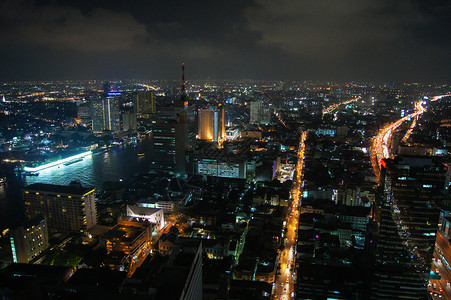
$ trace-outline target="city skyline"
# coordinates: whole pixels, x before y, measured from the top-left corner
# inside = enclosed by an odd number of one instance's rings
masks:
[[[451,46],[451,1],[327,0],[224,0],[214,1],[22,0],[0,2],[0,295],[16,299],[265,299],[269,300],[310,299],[374,299],[451,300]]]
[[[218,79],[331,80],[353,80],[447,82],[451,77],[449,58],[449,15],[451,5],[445,2],[426,3],[417,1],[400,3],[388,1],[348,1],[344,3],[301,1],[295,2],[259,0],[216,2],[205,5],[200,1],[136,1],[125,4],[119,1],[43,1],[10,2],[1,4],[1,53],[3,70],[0,81],[44,80],[111,79],[139,78],[144,79],[176,79],[178,66],[182,60],[189,66],[188,77],[192,79],[209,78]]]
[[[182,299],[222,298],[254,299],[245,292],[260,289],[264,299],[310,299],[320,295],[324,298],[363,299],[395,299],[399,296],[419,300],[427,293],[430,299],[450,299],[451,289],[448,276],[450,207],[450,86],[446,84],[389,84],[281,81],[231,80],[191,81],[186,90],[182,65],[182,84],[171,81],[72,81],[13,83],[2,85],[0,129],[0,229],[0,277],[8,279],[7,288],[17,294],[22,291],[14,287],[18,279],[61,273],[64,295],[85,298],[85,292],[97,296],[105,283],[92,281],[91,274],[107,279],[110,293],[99,298],[132,297],[138,287],[140,294],[168,300],[172,294],[193,296]],[[185,266],[177,264],[178,255],[191,258]],[[174,289],[174,277],[178,286],[188,289]],[[208,287],[212,282],[219,288],[212,290]],[[155,272],[154,263],[162,267]],[[76,282],[92,282],[87,286]]]

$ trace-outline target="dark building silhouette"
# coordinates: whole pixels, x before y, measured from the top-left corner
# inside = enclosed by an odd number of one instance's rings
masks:
[[[371,299],[422,299],[426,297],[428,279],[432,260],[438,225],[440,209],[446,207],[446,203],[444,203],[448,168],[443,164],[430,157],[415,157],[399,156],[394,159],[382,159],[381,164],[381,179],[380,183],[381,193],[377,198],[374,213],[374,239],[369,240],[374,253],[374,267],[371,285]]]
[[[153,134],[153,148],[154,146],[153,160],[151,163],[151,169],[155,172],[167,172],[171,174],[175,174],[182,175],[186,173],[186,158],[185,151],[193,147],[196,139],[197,129],[197,124],[195,118],[195,110],[194,106],[189,106],[188,99],[185,89],[184,72],[184,64],[182,64],[182,85],[180,99],[172,106],[162,108],[159,112],[157,122],[152,126]]]

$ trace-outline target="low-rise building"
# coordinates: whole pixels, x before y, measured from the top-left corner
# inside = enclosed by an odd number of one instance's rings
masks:
[[[107,252],[120,251],[130,256],[135,256],[141,251],[145,251],[149,248],[154,225],[146,221],[134,221],[127,219],[120,219],[117,224],[104,235],[106,242]]]
[[[145,219],[149,222],[156,225],[158,229],[162,229],[164,226],[164,214],[163,209],[156,208],[146,207],[135,205],[127,205],[127,216],[129,217],[141,219]]]

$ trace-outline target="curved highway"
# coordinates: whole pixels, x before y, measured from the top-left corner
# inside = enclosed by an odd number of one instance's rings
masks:
[[[378,131],[380,132],[373,138],[371,150],[371,163],[373,167],[374,173],[379,181],[380,175],[380,166],[379,164],[381,159],[390,157],[389,147],[391,143],[392,139],[392,135],[399,127],[402,123],[406,121],[416,117],[424,113],[425,109],[422,105],[422,101],[420,101],[415,103],[415,111],[412,113],[403,117],[395,122],[388,124]],[[451,93],[446,95],[435,96],[429,101],[432,102],[442,99],[444,97],[451,96]]]

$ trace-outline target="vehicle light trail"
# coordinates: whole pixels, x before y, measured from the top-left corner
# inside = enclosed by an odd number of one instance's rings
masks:
[[[346,101],[335,104],[332,105],[324,109],[323,110],[322,114],[324,115],[329,113],[336,109],[341,105],[345,105],[356,101],[360,99],[361,98],[360,96]]]
[[[406,142],[410,136],[413,131],[413,130],[416,125],[418,117],[416,117],[411,124],[408,130],[402,140],[402,142]]]
[[[373,138],[371,150],[371,163],[373,167],[374,173],[379,181],[380,175],[380,164],[381,159],[390,157],[389,148],[391,143],[392,137],[393,132],[397,130],[402,123],[406,121],[416,117],[424,113],[425,109],[422,105],[422,101],[420,101],[415,103],[415,111],[412,113],[400,119],[395,122],[388,124],[378,131],[380,132]],[[435,96],[429,101],[432,102],[439,100],[445,97],[451,96],[451,93],[446,95]]]

